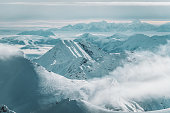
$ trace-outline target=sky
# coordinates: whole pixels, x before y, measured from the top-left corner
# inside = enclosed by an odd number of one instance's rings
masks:
[[[136,19],[140,19],[141,20],[150,22],[155,21],[155,23],[165,22],[170,20],[170,0],[0,0],[0,25],[8,24],[12,23],[15,24],[24,23],[30,25],[30,24],[39,23],[39,24],[44,23],[55,23],[84,22],[88,22],[92,20],[103,20],[116,21],[120,21],[124,22]]]

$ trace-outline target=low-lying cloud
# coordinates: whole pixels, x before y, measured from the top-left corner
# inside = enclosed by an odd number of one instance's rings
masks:
[[[154,99],[163,98],[170,98],[170,66],[170,48],[170,44],[163,46],[162,45],[156,53],[148,51],[138,52],[129,55],[127,62],[125,62],[123,66],[116,69],[112,72],[111,72],[109,76],[100,79],[89,81],[89,83],[87,86],[90,92],[92,93],[90,98],[89,99],[90,102],[100,106],[105,106],[108,104],[110,104],[114,106],[121,106],[124,104],[128,104],[129,100],[136,100],[140,101],[152,98]]]
[[[19,49],[14,46],[12,46],[4,44],[0,44],[0,59],[7,59],[13,56],[23,56],[23,54]]]
[[[145,111],[137,102],[141,101],[141,102],[145,103],[145,100],[150,99],[154,99],[158,104],[161,98],[166,99],[170,98],[170,59],[170,44],[164,45],[166,46],[161,46],[157,52],[143,51],[129,54],[129,56],[122,67],[119,67],[112,72],[107,76],[103,78],[99,78],[91,80],[86,81],[78,80],[70,80],[55,74],[49,77],[48,73],[40,72],[46,76],[42,81],[41,87],[43,88],[43,93],[47,93],[56,95],[53,97],[59,98],[82,99],[94,105],[100,106],[100,107],[114,110],[131,111]],[[151,107],[153,105],[153,103],[150,103]],[[156,109],[162,109],[159,107]]]

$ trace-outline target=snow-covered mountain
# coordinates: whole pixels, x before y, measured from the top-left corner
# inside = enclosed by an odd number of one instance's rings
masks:
[[[44,67],[48,70],[59,74],[64,76],[68,78],[80,79],[84,79],[105,76],[111,71],[122,64],[121,60],[123,60],[128,56],[126,52],[127,51],[135,52],[136,51],[149,50],[154,51],[156,50],[158,46],[167,44],[168,40],[170,39],[170,35],[160,36],[154,36],[150,37],[142,34],[138,34],[130,36],[120,35],[115,34],[115,35],[108,37],[101,37],[89,34],[90,33],[86,33],[73,40],[61,40],[59,39],[55,47],[50,50],[45,54],[38,59],[34,60],[36,62]]]
[[[52,32],[47,30],[38,30],[34,31],[24,31],[20,33],[16,34],[19,35],[35,35],[47,37],[51,36],[55,36],[56,35]]]
[[[150,37],[146,35],[141,34],[138,34],[130,36],[127,40],[123,41],[119,41],[107,43],[104,47],[104,50],[110,53],[116,53],[114,52],[118,53],[126,51],[131,51],[133,52],[139,50],[150,50],[152,51],[161,45],[164,45],[168,43],[168,40],[170,40],[170,35],[160,36],[152,36]],[[115,45],[117,46],[114,46]]]
[[[121,34],[118,33],[108,37],[107,36],[103,37],[104,36],[99,36],[93,35],[89,33],[85,33],[81,35],[82,36],[77,37],[77,40],[84,40],[96,45],[100,48],[106,52],[110,53],[110,49],[111,51],[112,49],[118,47],[116,46],[120,46],[123,42],[129,38],[129,36]]]
[[[158,26],[160,27],[156,30],[159,32],[170,32],[170,23],[166,23],[165,24]]]
[[[124,53],[126,51],[132,51],[132,52],[140,50],[150,50],[152,51],[161,45],[164,45],[168,43],[168,40],[170,40],[170,35],[166,35],[160,36],[156,35],[152,36],[148,36],[143,34],[137,34],[129,36],[127,35],[119,34],[115,34],[111,36],[107,37],[101,37],[97,36],[87,33],[86,33],[82,35],[76,40],[80,39],[87,40],[85,41],[91,42],[91,43],[96,45],[104,51],[108,53]]]
[[[0,104],[7,105],[10,109],[19,113],[31,113],[29,112],[38,113],[48,113],[46,112],[55,113],[61,113],[59,112],[68,113],[80,113],[78,112],[87,113],[128,113],[129,111],[133,112],[157,110],[161,111],[153,111],[147,113],[169,113],[169,109],[165,110],[159,110],[170,107],[170,100],[164,96],[160,98],[149,96],[141,98],[145,99],[136,98],[131,95],[129,98],[125,98],[122,94],[129,95],[134,93],[131,84],[134,85],[133,83],[140,80],[140,78],[133,81],[133,79],[126,79],[131,71],[127,72],[125,71],[127,66],[122,67],[122,73],[117,74],[119,78],[126,77],[120,80],[113,76],[96,79],[88,81],[84,80],[78,80],[68,79],[64,77],[54,73],[46,71],[45,69],[31,62],[23,57],[20,53],[15,52],[10,49],[6,48],[5,50],[1,46],[0,51],[0,85],[1,92],[0,93]],[[74,43],[76,42],[70,41],[64,41],[60,40],[61,45]],[[89,56],[95,60],[96,54]],[[131,82],[122,83],[120,82],[126,80]],[[147,69],[144,73],[150,74]],[[60,57],[66,57],[62,53]],[[168,68],[166,68],[165,72],[169,72]],[[142,97],[146,93],[142,91]],[[70,51],[67,50],[68,55],[70,55]],[[128,90],[133,92],[132,93],[127,93]],[[146,81],[150,80],[149,76]],[[82,54],[78,53],[82,56],[86,54]],[[125,76],[119,76],[119,75],[123,74]],[[146,85],[145,83],[141,83],[142,85]],[[139,87],[136,91],[140,91]],[[5,109],[0,108],[1,111]],[[52,57],[46,57],[49,59]],[[132,69],[136,69],[134,66]],[[162,87],[168,84],[164,84]],[[77,56],[75,56],[70,58],[73,58]],[[64,48],[64,46],[60,46]],[[169,82],[169,78],[165,78],[168,79]],[[139,86],[138,84],[135,85]],[[168,61],[169,64],[169,58]]]
[[[41,67],[37,70],[37,66],[33,64],[28,60],[20,56],[10,56],[12,57],[5,60],[0,60],[0,67],[1,71],[0,78],[1,76],[0,83],[1,83],[0,87],[1,89],[0,102],[6,105],[18,113],[31,113],[29,112],[38,113],[44,113],[48,112],[53,113],[58,113],[62,112],[67,113],[80,113],[78,112],[87,113],[129,113],[127,111],[142,111],[142,108],[138,105],[142,105],[148,110],[153,110],[158,109],[163,107],[161,106],[169,106],[168,100],[161,100],[163,101],[152,99],[141,101],[137,104],[134,100],[132,101],[121,98],[117,100],[112,100],[117,104],[113,105],[109,103],[104,103],[104,108],[102,104],[97,106],[92,102],[91,104],[91,99],[94,99],[99,96],[97,92],[101,92],[102,90],[109,89],[108,85],[106,84],[107,87],[101,87],[103,83],[100,81],[104,80],[98,80],[90,82],[67,79],[59,75],[47,72],[48,71],[43,71]],[[165,110],[158,112],[152,112],[155,113],[168,113],[169,110]],[[108,83],[113,85],[114,81],[107,80]],[[5,68],[10,67],[10,72]],[[67,99],[63,98],[70,98],[73,100]],[[90,98],[86,98],[87,95]],[[114,112],[118,110],[120,112]],[[95,84],[98,83],[97,87]],[[100,87],[98,89],[98,84]],[[114,92],[117,93],[119,92]]]
[[[114,57],[105,52],[104,53],[101,49],[94,45],[89,42],[82,40],[73,40],[75,41],[69,40],[58,40],[55,47],[50,50],[45,54],[35,61],[36,62],[46,68],[47,70],[52,71],[59,74],[64,76],[68,78],[85,79],[89,78],[100,77],[107,74],[116,67],[115,66],[115,65],[117,62]]]
[[[140,20],[135,20],[130,23],[109,23],[105,21],[97,22],[92,22],[87,24],[83,23],[79,23],[74,25],[68,25],[61,28],[53,28],[49,30],[51,31],[78,31],[95,32],[111,32],[115,31],[119,32],[126,31],[154,31],[157,29],[157,26],[150,24],[142,22],[138,21]]]
[[[0,104],[5,105],[0,107],[0,112],[13,112],[14,111],[18,113],[48,113],[46,112],[55,113],[103,113],[126,113],[130,112],[153,113],[169,113],[170,104],[169,87],[169,68],[170,63],[168,39],[170,39],[170,35],[158,36],[149,36],[141,34],[132,35],[132,36],[117,33],[109,37],[105,36],[93,35],[89,33],[86,33],[77,37],[73,40],[68,40],[54,39],[49,37],[35,36],[25,36],[23,35],[19,36],[2,38],[0,39],[1,43],[15,45],[19,45],[23,47],[22,49],[28,45],[28,49],[36,49],[36,47],[50,45],[56,45],[54,47],[38,59],[34,60],[36,63],[33,62],[23,57],[22,52],[14,53],[15,51],[14,47],[8,49],[0,46]],[[159,45],[162,49],[160,52],[159,50]],[[82,80],[75,80],[77,79],[84,79]],[[131,51],[129,53],[125,51]],[[10,111],[7,106],[11,109]]]
[[[76,82],[67,79],[59,75],[52,73],[50,73],[43,69],[43,68],[32,63],[28,60],[23,57],[22,55],[18,54],[17,50],[15,54],[10,48],[9,52],[7,47],[4,51],[4,54],[6,50],[8,52],[2,56],[2,54],[0,54],[0,89],[1,89],[0,96],[0,104],[6,105],[11,109],[17,113],[27,113],[34,112],[40,110],[53,103],[55,104],[56,102],[61,100],[62,99],[71,97],[71,93],[67,94],[62,92],[68,91],[66,92],[71,92],[71,90],[75,91],[76,87],[72,85]],[[0,105],[0,111],[1,113],[5,113],[6,109],[9,111],[6,106],[2,107]],[[71,89],[70,91],[66,88],[69,83],[71,87],[75,87],[75,89]],[[2,52],[2,48],[0,48],[1,53]],[[64,86],[60,86],[61,83]],[[10,113],[12,112],[8,112],[6,113]],[[40,113],[42,112],[37,112]]]
[[[127,31],[134,32],[150,32],[148,31],[153,32],[153,31],[156,32],[169,32],[170,24],[168,23],[167,23],[160,25],[156,25],[143,22],[142,22],[139,20],[135,20],[129,23],[111,23],[104,21],[96,22],[86,23],[88,24],[84,23],[80,23],[73,25],[69,25],[59,28],[52,28],[48,30],[51,31],[71,31],[78,32],[76,31],[83,32],[123,32]]]

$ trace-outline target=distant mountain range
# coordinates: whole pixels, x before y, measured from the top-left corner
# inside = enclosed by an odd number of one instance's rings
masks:
[[[69,25],[59,28],[52,28],[48,30],[51,31],[76,31],[93,32],[114,32],[112,31],[117,32],[129,31],[140,32],[149,31],[164,32],[168,32],[170,31],[169,27],[170,29],[170,24],[168,23],[164,24],[159,26],[150,24],[148,23],[138,21],[140,20],[136,20],[129,23],[109,23],[105,21],[97,22],[92,22],[87,24],[83,23],[79,23],[74,25]]]
[[[155,49],[161,45],[164,45],[168,43],[168,40],[170,40],[170,35],[166,35],[160,36],[156,35],[152,36],[148,36],[143,34],[137,34],[129,36],[121,34],[115,34],[111,36],[107,37],[102,37],[93,35],[89,33],[86,33],[82,35],[76,38],[78,39],[75,40],[84,40],[93,44],[100,48],[107,53],[124,53],[126,51],[130,51],[145,50],[151,50],[151,51]]]
[[[16,34],[19,35],[35,35],[47,37],[51,36],[55,36],[55,34],[53,32],[45,30],[36,30],[32,31],[24,31],[20,33]]]

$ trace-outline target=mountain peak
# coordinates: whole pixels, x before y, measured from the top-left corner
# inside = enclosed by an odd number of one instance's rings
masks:
[[[50,50],[45,54],[35,61],[36,62],[41,65],[45,67],[47,70],[52,71],[59,74],[64,76],[68,78],[79,79],[85,79],[89,78],[100,77],[103,75],[108,74],[109,70],[111,70],[110,62],[112,61],[112,58],[98,47],[94,45],[89,42],[87,42],[84,40],[60,40],[55,47]],[[108,64],[104,64],[107,62],[108,62]]]

